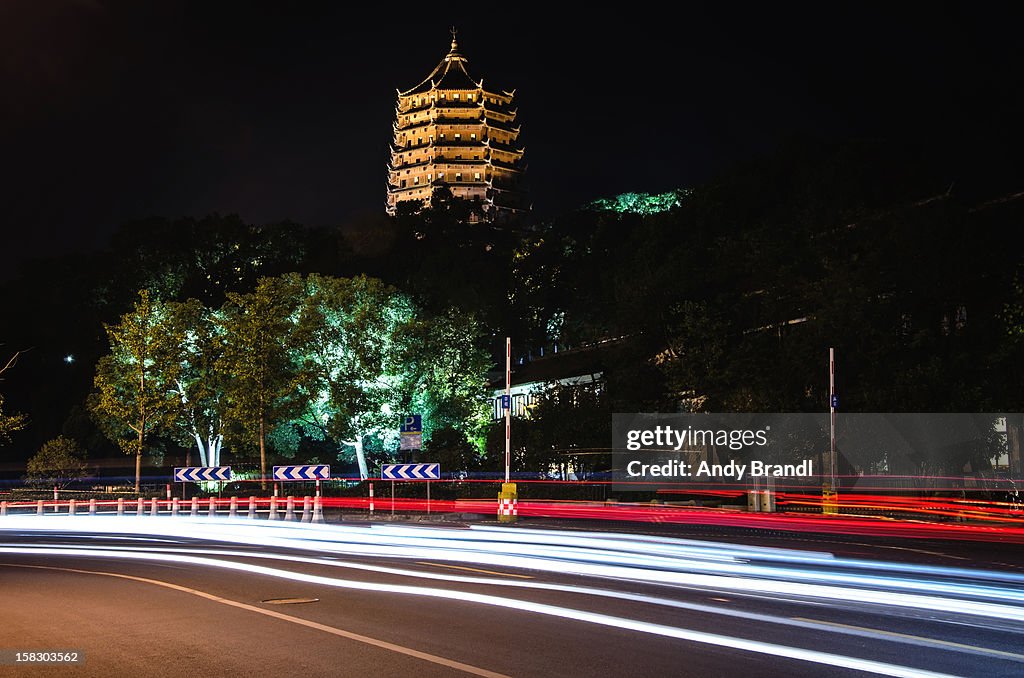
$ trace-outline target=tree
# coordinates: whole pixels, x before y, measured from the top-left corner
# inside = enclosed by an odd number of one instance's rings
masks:
[[[306,396],[305,421],[308,425],[320,425],[328,438],[354,448],[361,478],[369,477],[364,447],[367,437],[377,437],[386,445],[397,443],[398,417],[411,404],[417,376],[408,370],[413,351],[409,350],[414,333],[414,317],[411,301],[377,279],[362,277],[348,279],[310,275],[306,281],[306,289],[296,328]]]
[[[319,430],[324,437],[353,448],[361,477],[366,478],[369,472],[365,449],[366,444],[392,451],[397,443],[400,415],[413,412],[423,414],[425,439],[435,428],[455,427],[478,439],[486,423],[485,373],[491,361],[479,346],[482,329],[473,316],[452,311],[428,319],[405,295],[375,279],[364,277],[348,279],[310,275],[306,281],[306,290],[296,326],[296,349],[302,366],[305,409],[299,425],[306,431]]]
[[[126,454],[135,454],[135,491],[139,492],[142,458],[148,438],[155,433],[169,430],[175,420],[177,399],[171,388],[177,378],[176,355],[183,339],[168,320],[166,305],[152,299],[146,290],[141,290],[133,310],[123,315],[118,324],[106,327],[111,352],[102,357],[97,365],[94,383],[96,390],[90,400],[90,409],[101,428]]]
[[[196,446],[202,466],[218,466],[224,439],[225,391],[230,375],[222,363],[227,343],[223,323],[223,313],[211,311],[195,299],[180,303],[167,304],[168,325],[174,336],[182,338],[172,362],[167,365],[171,372],[166,380],[176,397],[178,414],[175,418],[174,437],[184,446]]]
[[[268,438],[277,426],[298,414],[300,408],[298,369],[294,353],[293,319],[304,291],[303,280],[296,274],[288,274],[277,278],[261,278],[251,293],[230,293],[223,309],[223,328],[225,336],[221,360],[225,400],[224,415],[226,422],[240,442],[257,445],[259,451],[261,474],[261,488],[266,489]]]
[[[85,459],[85,454],[79,447],[78,443],[73,440],[62,436],[46,442],[39,451],[27,461],[27,480],[31,483],[65,487],[72,482],[88,476],[89,472]]]
[[[0,442],[4,442],[8,440],[11,433],[23,429],[27,424],[27,417],[22,414],[4,414],[4,402],[3,395],[0,393]],[[15,365],[22,351],[14,353],[0,370],[0,375],[7,371]]]

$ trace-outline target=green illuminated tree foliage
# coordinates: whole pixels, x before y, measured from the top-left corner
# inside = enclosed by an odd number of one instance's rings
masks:
[[[223,413],[227,424],[240,443],[257,446],[259,450],[262,484],[266,488],[267,464],[267,441],[275,427],[295,416],[301,406],[299,375],[294,349],[294,318],[304,291],[303,279],[295,273],[279,277],[259,279],[253,292],[242,294],[229,292],[222,319],[224,336],[223,353],[219,360],[223,380],[225,404]]]
[[[183,446],[196,445],[201,466],[220,466],[224,438],[225,390],[230,377],[222,364],[226,344],[222,313],[208,309],[197,300],[191,299],[185,302],[167,304],[168,324],[175,336],[181,339],[172,362],[165,366],[173,373],[168,375],[167,382],[176,396],[177,413],[172,435]]]
[[[143,289],[132,311],[123,315],[119,323],[106,327],[111,352],[98,361],[94,383],[96,390],[89,402],[92,413],[104,433],[126,453],[135,455],[135,490],[139,491],[142,456],[151,435],[170,429],[176,416],[177,399],[171,387],[178,378],[176,356],[184,338],[179,327],[169,320],[168,308]]]
[[[310,275],[307,280],[296,329],[307,399],[305,417],[307,424],[319,424],[327,437],[354,449],[361,477],[366,478],[369,471],[363,446],[369,437],[378,437],[386,445],[396,443],[398,417],[411,403],[417,375],[408,366],[414,355],[415,323],[413,308],[408,299],[377,279],[362,277],[347,279]]]
[[[306,280],[306,289],[296,327],[296,347],[302,367],[305,406],[302,418],[293,423],[308,432],[315,430],[341,446],[353,448],[361,477],[368,477],[369,470],[365,448],[369,444],[386,451],[396,449],[401,415],[422,413],[426,439],[434,428],[455,427],[472,436],[480,436],[486,421],[485,374],[490,361],[479,345],[482,329],[472,316],[451,311],[429,319],[404,294],[374,278],[360,277],[348,279],[310,275]]]
[[[85,459],[85,455],[76,442],[63,436],[46,442],[37,453],[27,461],[26,468],[28,482],[36,484],[54,485],[65,487],[72,482],[88,476],[89,472]]]

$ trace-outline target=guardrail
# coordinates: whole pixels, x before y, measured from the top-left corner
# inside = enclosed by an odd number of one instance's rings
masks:
[[[0,516],[33,514],[41,516],[66,515],[164,516],[219,517],[278,520],[317,523],[323,523],[323,498],[307,496],[297,498],[293,496],[262,498],[251,496],[241,501],[239,497],[221,498],[202,498],[194,497],[190,500],[149,498],[104,500],[90,499],[82,502],[74,499],[62,501],[37,500],[33,502],[0,501]]]

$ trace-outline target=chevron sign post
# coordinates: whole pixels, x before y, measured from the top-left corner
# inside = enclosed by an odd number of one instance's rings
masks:
[[[392,516],[395,512],[394,495],[394,481],[409,480],[440,480],[440,463],[421,463],[419,464],[384,464],[381,468],[381,480],[392,480]],[[427,514],[431,513],[430,498],[430,483],[427,481]]]
[[[174,467],[174,482],[228,481],[232,479],[231,466],[225,466],[221,467]]]
[[[386,464],[381,466],[381,476],[382,480],[440,480],[440,465],[437,463],[422,463],[420,464]]]
[[[330,480],[330,465],[290,465],[288,466],[273,466],[273,479],[277,481]]]

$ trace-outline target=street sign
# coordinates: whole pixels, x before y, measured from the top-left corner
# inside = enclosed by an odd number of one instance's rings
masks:
[[[503,394],[501,397],[501,406],[502,410],[507,410],[511,409],[511,395]]]
[[[279,481],[308,480],[326,480],[330,479],[330,465],[286,465],[286,466],[273,466],[273,479]]]
[[[422,443],[422,433],[400,433],[400,450],[412,450],[421,449]]]
[[[831,407],[835,409],[839,409],[839,400],[838,395],[832,393],[830,403],[831,401]]]
[[[222,467],[174,467],[174,482],[224,481],[231,480],[232,475],[230,466]]]
[[[400,450],[414,450],[422,448],[422,415],[418,414],[404,416],[400,431]]]
[[[386,464],[381,466],[381,480],[440,480],[440,467],[439,463],[422,463],[420,464]]]

